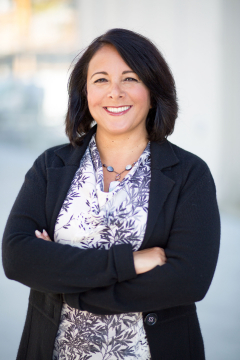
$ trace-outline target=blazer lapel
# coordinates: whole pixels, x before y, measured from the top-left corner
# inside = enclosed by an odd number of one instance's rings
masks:
[[[167,140],[162,143],[158,143],[154,142],[151,143],[151,177],[150,190],[149,201],[148,216],[145,234],[142,244],[140,249],[145,248],[148,241],[152,233],[157,220],[160,213],[165,202],[175,183],[172,179],[163,174],[162,170],[165,168],[170,167],[177,164],[179,161],[172,148],[170,143]]]
[[[61,159],[63,163],[63,167],[52,167],[47,169],[47,177],[48,186],[46,202],[46,210],[47,222],[49,227],[48,231],[51,239],[53,239],[55,223],[58,215],[61,209],[63,203],[66,197],[72,181],[76,172],[79,168],[80,162],[85,152],[89,142],[92,136],[96,130],[96,127],[93,127],[86,136],[83,141],[82,145],[72,149],[70,143],[55,151],[55,154]],[[68,149],[71,148],[71,151]]]

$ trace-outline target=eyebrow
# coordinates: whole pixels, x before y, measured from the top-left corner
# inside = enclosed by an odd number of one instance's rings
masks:
[[[108,73],[104,71],[99,71],[101,72],[97,72],[92,75],[90,79],[95,75],[99,74],[108,75]],[[123,71],[122,74],[123,75],[129,73],[136,73],[134,71],[130,70],[125,70],[127,71]]]

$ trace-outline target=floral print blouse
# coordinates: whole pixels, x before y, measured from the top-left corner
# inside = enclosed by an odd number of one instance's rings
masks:
[[[89,248],[108,249],[114,244],[131,243],[133,251],[137,251],[141,246],[145,232],[148,212],[148,204],[151,173],[150,142],[138,160],[122,181],[117,185],[113,191],[107,193],[103,191],[104,187],[103,180],[103,170],[94,134],[81,161],[80,166],[76,173],[55,224],[54,241],[64,244],[68,244],[85,249]],[[54,346],[53,360],[100,360],[133,359],[150,360],[150,351],[143,324],[142,313],[131,313],[111,315],[98,315],[72,308],[64,302],[62,310],[60,323]]]

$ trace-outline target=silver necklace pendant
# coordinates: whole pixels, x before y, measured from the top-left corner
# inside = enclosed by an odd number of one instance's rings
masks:
[[[128,171],[132,169],[132,165],[128,165],[125,167],[126,168],[124,169]]]
[[[128,171],[132,169],[132,168],[136,163],[135,161],[131,166],[130,164],[126,166],[124,170],[120,173],[117,173],[112,166],[108,166],[105,164],[103,164],[101,165],[107,169],[107,171],[116,173],[117,175],[115,176],[115,180],[117,181],[121,178],[121,174],[125,171]]]
[[[112,166],[108,166],[107,169],[109,172],[114,172],[114,168]]]

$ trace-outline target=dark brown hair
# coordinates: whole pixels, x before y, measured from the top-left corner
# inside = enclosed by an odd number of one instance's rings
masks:
[[[88,67],[90,61],[96,52],[102,47],[107,44],[113,45],[126,63],[140,78],[150,91],[151,103],[152,107],[149,111],[146,121],[146,127],[150,141],[162,141],[173,132],[178,110],[175,82],[170,69],[162,55],[153,43],[148,39],[141,35],[129,30],[123,29],[111,29],[104,34],[96,38],[83,53],[75,65],[70,76],[68,86],[69,99],[68,104],[68,109],[66,117],[66,133],[70,141],[73,145],[77,145],[81,144],[82,137],[89,131],[94,121],[90,113],[88,108],[86,87]]]

